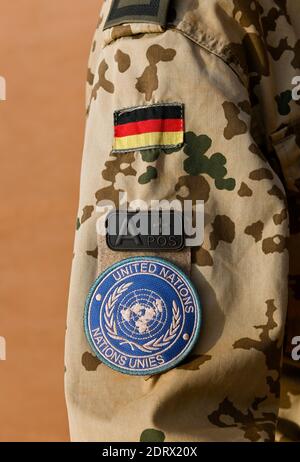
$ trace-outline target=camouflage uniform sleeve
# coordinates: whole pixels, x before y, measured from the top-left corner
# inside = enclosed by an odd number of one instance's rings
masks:
[[[244,2],[201,1],[171,1],[167,27],[148,23],[127,23],[102,30],[112,1],[105,2],[91,57],[88,84],[88,112],[82,171],[80,200],[69,303],[66,344],[66,393],[72,441],[273,441],[278,416],[280,389],[280,369],[287,300],[288,253],[287,248],[288,226],[287,202],[270,136],[279,125],[269,116],[276,113],[276,94],[269,95],[269,88],[276,88],[280,97],[283,85],[273,86],[269,56],[260,29],[260,17],[268,14],[269,9],[255,11]],[[192,250],[192,279],[201,294],[204,310],[204,327],[199,341],[192,355],[178,367],[162,375],[147,378],[122,375],[103,365],[92,353],[85,338],[82,319],[85,299],[98,271],[97,218],[96,206],[101,201],[118,203],[119,192],[127,192],[128,201],[140,200],[185,199],[205,201],[205,238],[202,246]],[[181,102],[185,108],[185,142],[182,149],[171,152],[138,152],[112,153],[114,110],[165,102]],[[285,13],[272,2],[281,21],[287,21]],[[274,27],[265,20],[265,29]],[[264,96],[257,97],[258,86]],[[269,109],[263,106],[266,97]]]

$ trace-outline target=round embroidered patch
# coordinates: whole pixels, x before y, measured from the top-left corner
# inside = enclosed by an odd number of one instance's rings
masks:
[[[168,261],[159,258],[149,257],[137,257],[121,261],[111,267],[101,274],[93,285],[86,301],[84,322],[86,335],[93,350],[101,361],[116,370],[127,374],[138,375],[151,375],[163,372],[174,367],[184,359],[193,348],[198,338],[201,322],[201,305],[196,291],[191,282],[183,272]]]

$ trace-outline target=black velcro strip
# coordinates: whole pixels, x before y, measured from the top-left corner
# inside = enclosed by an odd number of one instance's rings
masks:
[[[132,109],[124,111],[116,111],[115,116],[115,124],[119,125],[147,120],[168,119],[181,119],[183,116],[183,108],[182,104],[170,105],[155,105],[147,107]]]
[[[166,25],[167,15],[170,0],[136,0],[136,3],[132,0],[114,0],[103,30],[108,28],[126,23],[135,22],[146,22],[162,25],[162,26]]]

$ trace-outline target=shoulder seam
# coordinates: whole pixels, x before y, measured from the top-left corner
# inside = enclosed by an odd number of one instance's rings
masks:
[[[232,70],[234,72],[245,87],[248,87],[248,79],[242,71],[242,67],[238,58],[232,53],[227,44],[222,44],[220,40],[215,36],[208,33],[202,30],[197,29],[197,33],[189,32],[184,26],[189,24],[181,21],[180,25],[174,25],[170,24],[168,25],[169,29],[176,30],[181,33],[189,39],[208,52],[218,57],[224,61]]]

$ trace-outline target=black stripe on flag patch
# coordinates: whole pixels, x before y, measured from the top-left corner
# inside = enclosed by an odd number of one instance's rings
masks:
[[[115,112],[115,125],[119,125],[147,120],[168,119],[183,119],[183,105],[178,103],[174,104],[169,104],[153,105],[146,107],[141,107],[118,111]]]
[[[168,8],[171,0],[113,0],[109,14],[104,27],[104,30],[108,28],[126,23],[135,22],[143,23],[142,22],[158,24],[164,26],[166,25]]]

